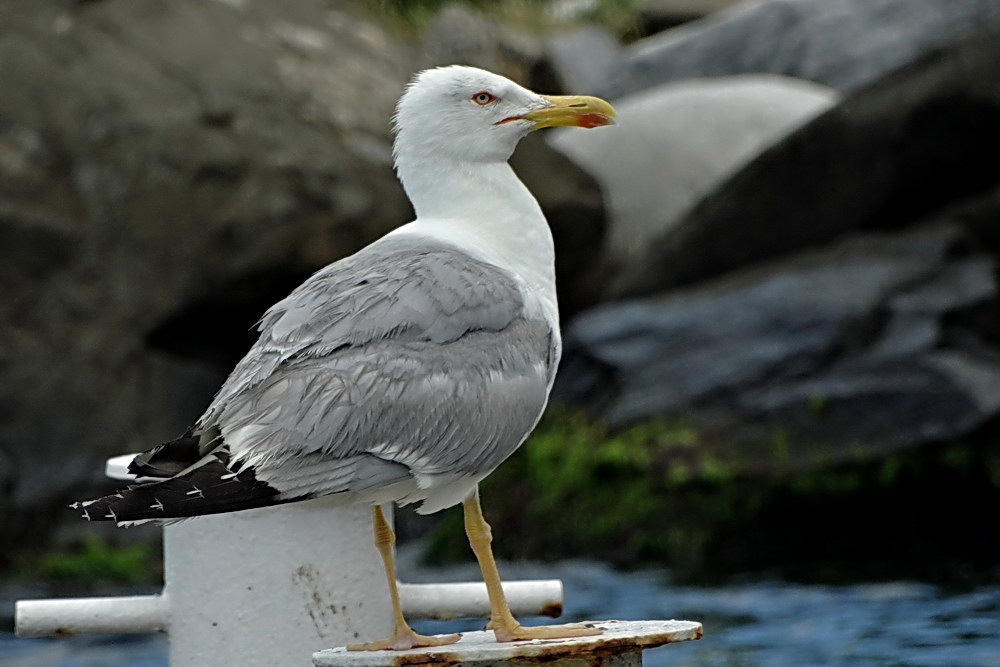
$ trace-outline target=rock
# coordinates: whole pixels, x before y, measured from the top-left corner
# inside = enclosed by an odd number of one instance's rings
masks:
[[[745,76],[667,84],[624,98],[616,103],[620,126],[601,133],[558,132],[549,135],[550,144],[594,176],[607,198],[610,220],[602,259],[606,272],[613,272],[639,255],[653,241],[667,235],[687,210],[777,140],[828,108],[836,98],[830,89],[806,82],[776,76]]]
[[[643,28],[643,34],[653,34],[731,7],[740,3],[743,0],[646,0],[638,5],[638,12]]]
[[[420,68],[456,64],[470,65],[498,73],[523,83],[531,81],[532,72],[543,58],[543,48],[541,40],[492,20],[464,3],[452,2],[442,9],[425,31],[420,50]]]
[[[967,238],[954,223],[937,223],[904,233],[854,236],[821,251],[807,253],[664,296],[601,306],[579,316],[566,333],[564,359],[556,388],[558,399],[597,409],[612,425],[621,426],[660,415],[686,419],[705,434],[705,442],[725,458],[741,460],[743,470],[774,463],[773,446],[792,447],[787,465],[803,466],[841,462],[851,457],[883,455],[898,449],[963,437],[1000,414],[1000,362],[966,318],[978,308],[997,308],[996,259],[962,250]]]
[[[546,64],[552,71],[554,83],[544,87],[552,92],[561,92],[581,94],[595,91],[605,82],[612,67],[617,61],[621,49],[617,39],[610,31],[594,26],[583,26],[572,29],[558,32],[546,38],[545,42]]]
[[[390,168],[389,116],[412,67],[413,52],[360,15],[318,0],[295,0],[281,5],[180,0],[167,5],[145,2],[68,3],[44,0],[0,7],[0,229],[0,273],[5,297],[0,301],[0,402],[4,416],[0,423],[0,543],[28,544],[59,520],[76,521],[65,503],[101,487],[104,457],[141,449],[178,434],[198,415],[233,362],[250,344],[249,330],[262,311],[315,269],[355,249],[410,217],[410,210]]]
[[[995,222],[1000,219],[1000,184],[980,196],[961,201],[948,208],[942,215],[947,218],[959,221],[967,228],[973,232],[978,242],[989,248],[995,254],[1000,254],[1000,227]]]
[[[764,152],[692,207],[658,239],[650,241],[641,255],[632,258],[608,293],[620,297],[652,294],[673,286],[689,283],[807,247],[819,246],[853,230],[870,227],[895,228],[911,224],[948,205],[994,188],[1000,180],[1000,133],[995,132],[995,120],[1000,114],[1000,35],[980,35],[930,55],[864,89],[845,96],[839,104],[809,122]]]
[[[642,40],[628,49],[603,92],[614,99],[662,83],[682,79],[749,73],[772,73],[807,79],[845,91],[856,89],[874,81],[913,60],[972,34],[981,33],[1000,25],[1000,3],[990,0],[835,0],[769,0],[738,5],[734,8]]]

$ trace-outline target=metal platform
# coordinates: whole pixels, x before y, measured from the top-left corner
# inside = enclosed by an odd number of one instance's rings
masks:
[[[348,651],[343,647],[319,651],[313,655],[314,667],[370,667],[437,666],[453,665],[475,667],[526,665],[532,664],[619,667],[642,665],[642,650],[670,643],[701,639],[703,632],[702,624],[690,621],[667,620],[663,621],[595,621],[590,624],[605,631],[601,635],[562,639],[536,640],[520,642],[497,643],[491,631],[464,633],[458,642],[450,645],[401,651]]]

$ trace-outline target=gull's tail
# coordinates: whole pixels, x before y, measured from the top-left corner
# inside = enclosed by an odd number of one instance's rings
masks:
[[[95,521],[114,521],[121,525],[130,525],[152,521],[163,522],[201,515],[221,513],[289,502],[293,498],[279,498],[279,491],[265,482],[256,479],[253,469],[233,470],[228,465],[228,453],[223,445],[181,469],[163,453],[187,448],[187,455],[192,451],[190,441],[182,439],[165,445],[138,456],[129,469],[136,474],[173,473],[171,477],[158,481],[132,485],[115,493],[98,499],[73,503],[72,508],[81,510],[84,518]]]

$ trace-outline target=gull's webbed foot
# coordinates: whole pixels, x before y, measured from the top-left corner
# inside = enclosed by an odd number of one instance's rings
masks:
[[[487,625],[487,629],[493,629],[497,642],[504,642],[521,641],[537,639],[557,639],[600,635],[602,631],[600,629],[584,623],[525,627],[517,623],[500,625],[492,622]]]
[[[400,650],[445,645],[457,642],[461,638],[459,634],[426,636],[418,634],[410,628],[406,628],[396,631],[387,639],[377,641],[348,645],[346,650],[351,651]]]

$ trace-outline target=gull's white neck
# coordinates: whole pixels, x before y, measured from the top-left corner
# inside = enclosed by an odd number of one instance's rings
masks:
[[[476,257],[508,270],[523,281],[530,292],[538,297],[545,317],[557,327],[558,315],[555,286],[553,241],[549,227],[537,202],[506,162],[458,162],[453,159],[433,159],[410,160],[405,154],[397,157],[397,173],[416,211],[416,220],[396,230],[393,234],[413,233],[432,236],[456,246]]]

